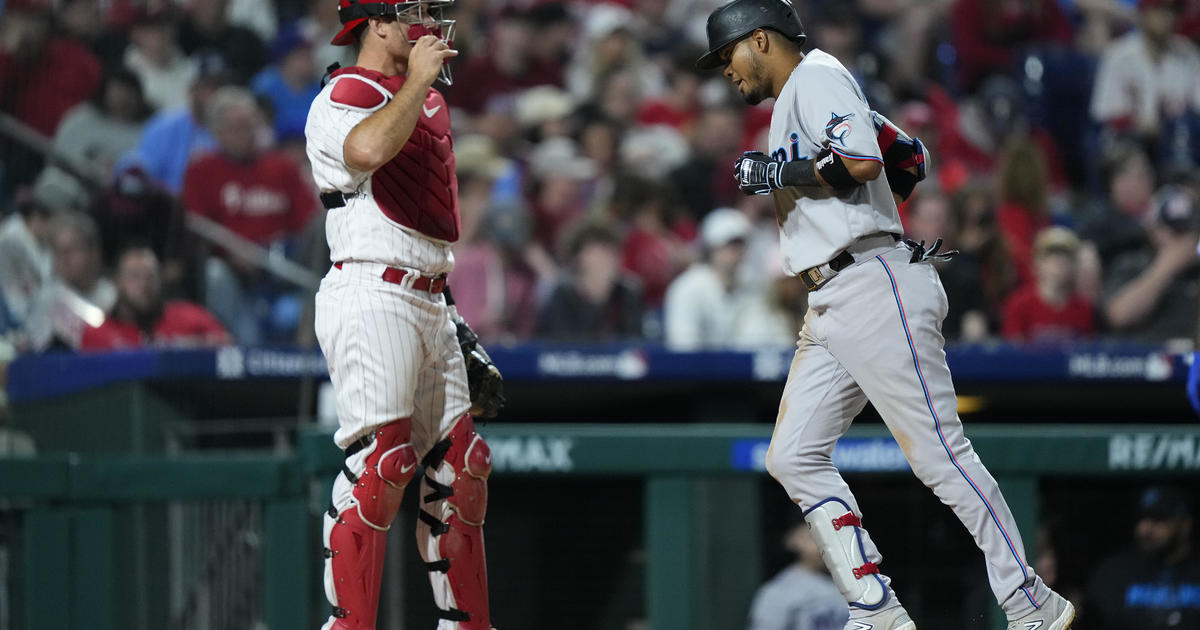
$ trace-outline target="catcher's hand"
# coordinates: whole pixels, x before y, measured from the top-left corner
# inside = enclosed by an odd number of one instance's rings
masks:
[[[484,348],[478,342],[478,337],[462,317],[456,314],[454,319],[458,341],[465,360],[471,404],[470,415],[479,418],[495,418],[506,401],[503,392],[504,387],[503,378],[499,370],[494,364]]]
[[[747,195],[751,194],[766,195],[772,191],[784,187],[780,179],[781,165],[761,151],[747,151],[735,162],[734,171],[734,176],[742,192]]]

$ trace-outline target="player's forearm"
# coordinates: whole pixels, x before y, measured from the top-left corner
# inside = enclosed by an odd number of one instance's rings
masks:
[[[1121,329],[1135,325],[1142,320],[1155,308],[1171,279],[1171,274],[1159,266],[1153,265],[1118,291],[1105,307],[1105,314],[1110,327]]]
[[[407,141],[415,128],[428,88],[415,81],[407,81],[388,104],[365,119],[353,128],[347,136],[343,149],[345,162],[352,169],[364,172],[374,171],[395,157]]]
[[[819,186],[841,190],[850,189],[877,178],[883,169],[882,163],[871,160],[860,160],[845,158],[827,150],[817,156],[816,160],[796,160],[783,164],[779,179],[784,185],[806,187]]]

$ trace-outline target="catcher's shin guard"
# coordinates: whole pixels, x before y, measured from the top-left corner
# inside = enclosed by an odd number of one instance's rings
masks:
[[[851,607],[869,610],[879,609],[888,602],[889,586],[880,575],[876,564],[866,559],[862,541],[861,520],[843,500],[832,497],[821,502],[805,513],[805,519],[833,580]]]
[[[324,579],[326,594],[333,608],[332,615],[323,628],[327,630],[374,630],[376,619],[387,532],[399,508],[405,487],[414,477],[417,464],[415,452],[410,442],[411,420],[406,418],[386,424],[347,448],[345,465],[334,485],[334,503],[326,515],[324,526],[325,555],[326,559]]]
[[[491,471],[492,459],[487,443],[475,432],[472,417],[464,414],[455,424],[446,438],[436,443],[423,460],[426,470],[422,482],[422,499],[417,534],[420,551],[429,571],[435,599],[442,618],[439,628],[443,630],[490,630],[485,552],[482,527],[487,505],[487,478]]]

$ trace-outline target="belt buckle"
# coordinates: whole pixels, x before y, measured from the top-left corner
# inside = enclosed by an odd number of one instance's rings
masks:
[[[446,276],[443,274],[430,279],[429,289],[429,293],[434,294],[438,294],[442,293],[446,285]]]
[[[827,280],[820,271],[819,266],[805,270],[802,274],[803,278],[808,282],[808,291],[814,291],[820,288]]]

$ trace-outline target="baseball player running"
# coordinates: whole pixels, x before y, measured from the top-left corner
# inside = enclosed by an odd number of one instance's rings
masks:
[[[803,54],[804,28],[788,0],[735,0],[715,10],[707,19],[708,51],[696,64],[702,68],[720,68],[749,104],[775,97],[770,133],[770,154],[750,152],[736,162],[735,175],[744,193],[772,194],[776,202],[785,270],[802,278],[810,291],[809,308],[800,334],[766,461],[767,468],[802,510],[836,584],[849,603],[848,630],[916,630],[879,566],[882,557],[862,525],[860,507],[830,459],[835,443],[870,398],[905,454],[914,472],[963,522],[986,557],[990,585],[1009,619],[1008,630],[1066,630],[1075,618],[1073,606],[1043,583],[1026,561],[1022,540],[1001,492],[964,435],[943,350],[942,321],[947,312],[946,295],[930,260],[939,257],[937,242],[927,251],[922,244],[899,242],[902,229],[893,195],[905,199],[923,175],[924,148],[881,117],[873,116],[860,88],[839,61],[819,49]]]
[[[331,43],[358,47],[357,66],[335,70],[312,105],[306,125],[307,150],[327,213],[326,230],[333,263],[316,296],[316,334],[327,361],[336,397],[339,427],[333,438],[347,458],[333,486],[333,504],[324,519],[325,592],[334,610],[322,630],[374,630],[387,534],[407,486],[423,464],[417,537],[440,613],[439,629],[484,630],[491,628],[482,530],[491,462],[490,450],[475,430],[471,413],[493,416],[502,402],[499,375],[443,293],[446,273],[454,267],[450,246],[459,236],[460,225],[449,113],[443,97],[432,85],[439,77],[450,80],[444,63],[456,54],[447,41],[452,22],[441,18],[441,9],[453,1],[339,0],[342,29]]]

